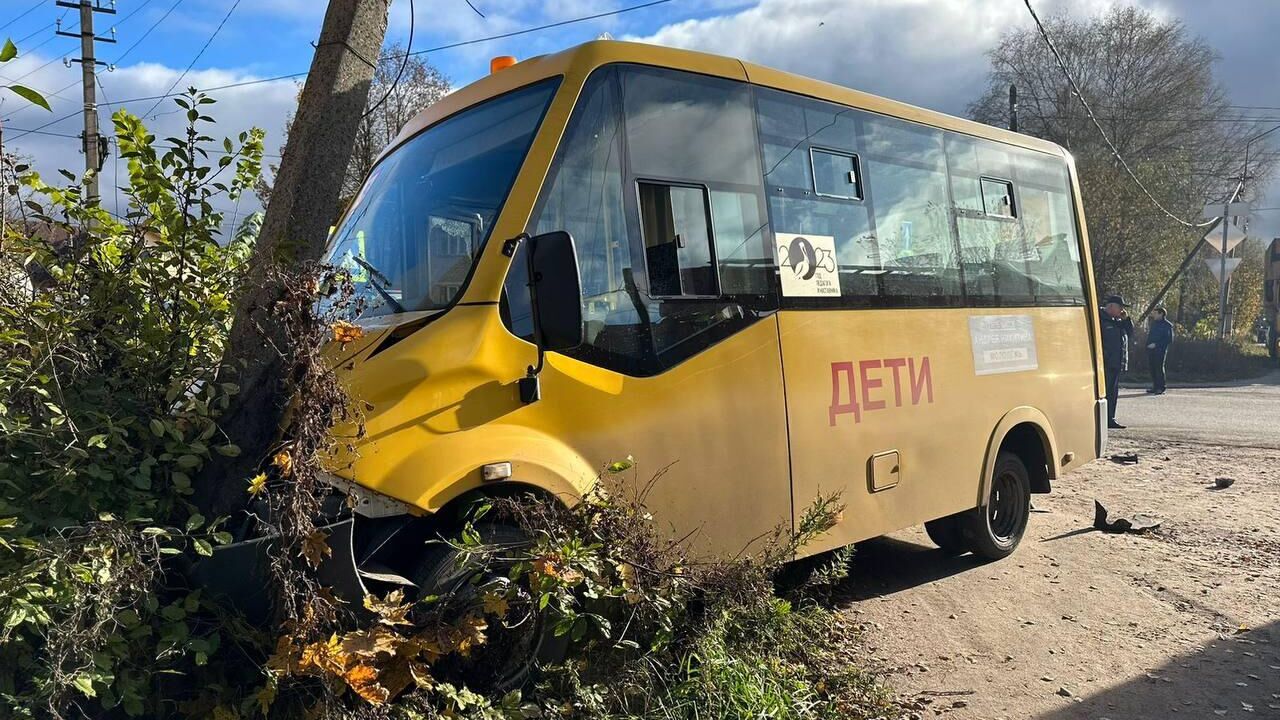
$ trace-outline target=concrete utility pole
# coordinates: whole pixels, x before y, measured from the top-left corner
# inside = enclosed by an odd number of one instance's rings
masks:
[[[85,196],[87,204],[96,205],[99,199],[99,180],[98,175],[103,163],[104,154],[100,145],[96,95],[96,66],[107,64],[95,59],[95,45],[97,41],[115,43],[114,37],[97,37],[94,31],[94,13],[115,14],[114,3],[112,7],[101,7],[96,0],[56,0],[56,6],[80,10],[80,30],[78,34],[57,30],[56,35],[81,38],[81,57],[70,61],[80,63],[82,67],[82,85],[84,108],[83,150],[85,155]]]
[[[386,31],[391,0],[330,0],[318,42],[250,264],[246,293],[241,297],[224,359],[225,368],[241,367],[237,381],[244,389],[220,419],[222,428],[242,452],[237,459],[216,455],[202,471],[195,500],[207,513],[220,514],[243,501],[243,485],[274,442],[284,409],[282,391],[283,362],[275,348],[287,348],[287,340],[268,312],[283,290],[265,278],[272,265],[290,268],[320,257],[339,206],[339,195]]]

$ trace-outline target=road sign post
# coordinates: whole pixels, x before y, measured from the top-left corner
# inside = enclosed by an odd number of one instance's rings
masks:
[[[1209,243],[1219,251],[1219,257],[1215,260],[1211,258],[1206,260],[1219,282],[1219,314],[1218,338],[1221,342],[1227,337],[1229,327],[1227,315],[1228,295],[1228,282],[1230,274],[1239,264],[1239,258],[1227,258],[1230,251],[1246,238],[1246,234],[1231,223],[1233,219],[1247,220],[1250,210],[1249,204],[1244,202],[1230,202],[1230,203],[1206,205],[1204,211],[1205,217],[1221,217],[1221,243]]]

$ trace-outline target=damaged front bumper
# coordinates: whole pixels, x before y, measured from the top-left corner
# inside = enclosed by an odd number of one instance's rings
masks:
[[[391,586],[415,587],[412,581],[391,569],[383,562],[388,550],[412,530],[421,531],[420,519],[409,512],[410,506],[332,475],[324,474],[321,479],[335,490],[316,528],[324,532],[330,552],[322,561],[316,572],[318,582],[332,590],[335,596],[354,608],[363,608],[363,597],[370,592],[384,592]],[[212,555],[195,564],[189,572],[189,579],[209,595],[237,609],[255,624],[270,620],[274,594],[271,590],[271,558],[279,549],[279,534],[267,523],[257,522],[250,537],[214,549]]]

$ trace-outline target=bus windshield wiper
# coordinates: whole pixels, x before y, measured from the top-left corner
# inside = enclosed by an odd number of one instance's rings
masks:
[[[370,273],[369,283],[387,302],[392,307],[395,312],[400,313],[407,312],[403,305],[393,296],[389,292],[385,287],[383,283],[390,284],[390,280],[380,271],[366,260],[352,252],[351,258]]]

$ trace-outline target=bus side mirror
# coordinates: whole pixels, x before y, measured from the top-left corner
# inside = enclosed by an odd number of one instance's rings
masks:
[[[574,241],[568,232],[556,231],[535,236],[529,239],[529,281],[531,286],[535,337],[540,350],[560,351],[573,349],[583,344],[583,327],[581,285]]]
[[[526,238],[534,338],[537,348],[537,365],[529,367],[525,377],[519,381],[520,399],[527,404],[540,400],[540,387],[539,376],[544,364],[545,352],[569,350],[581,345],[584,337],[581,284],[574,242],[570,234],[561,230]]]

